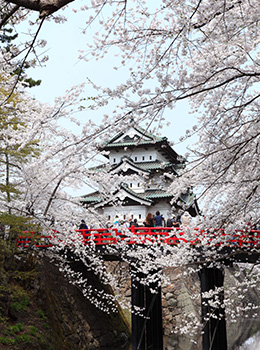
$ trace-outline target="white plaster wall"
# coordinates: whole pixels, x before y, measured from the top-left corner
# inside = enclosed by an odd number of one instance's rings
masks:
[[[170,210],[171,212],[171,207],[169,203],[165,200],[162,201],[156,204],[151,208],[153,210],[149,210],[154,216],[156,212],[158,210],[163,217],[167,220]]]
[[[145,220],[146,214],[146,207],[144,206],[138,205],[136,206],[129,206],[113,208],[114,207],[106,207],[103,212],[105,217],[108,218],[109,216],[111,217],[110,221],[113,223],[115,216],[118,215],[120,219],[123,219],[125,215],[127,221],[133,214],[133,218],[137,218],[139,222],[143,222]]]
[[[120,162],[122,157],[124,156],[128,156],[135,162],[143,162],[159,160],[162,161],[166,161],[166,159],[159,154],[155,149],[151,148],[148,151],[144,148],[140,149],[136,149],[132,151],[129,149],[124,150],[120,150],[120,152],[117,152],[111,149],[109,157],[110,164],[116,164]]]
[[[168,186],[165,185],[165,181],[164,183],[161,178],[161,174],[157,173],[155,173],[153,177],[145,184],[148,185],[150,189],[166,189]]]
[[[164,200],[159,203],[153,206],[143,206],[139,205],[135,206],[117,207],[118,208],[111,207],[107,207],[102,210],[99,209],[99,213],[103,213],[103,214],[107,219],[110,215],[110,222],[113,224],[115,216],[118,215],[120,219],[122,219],[123,221],[124,215],[127,221],[133,214],[133,218],[137,218],[139,224],[142,225],[148,213],[151,212],[154,216],[156,212],[158,209],[163,216],[164,216],[166,222],[169,216],[169,213],[173,211],[172,210],[170,204],[165,200]]]

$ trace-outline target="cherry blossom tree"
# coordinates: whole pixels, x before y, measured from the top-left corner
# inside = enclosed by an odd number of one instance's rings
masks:
[[[206,215],[213,220],[213,225],[221,225],[230,221],[237,226],[242,222],[257,222],[259,214],[258,201],[259,192],[258,184],[259,172],[257,163],[259,147],[258,101],[259,97],[258,88],[259,71],[258,58],[257,14],[258,1],[217,1],[212,5],[212,1],[163,1],[155,7],[144,3],[113,3],[111,11],[103,12],[104,19],[99,14],[105,2],[95,1],[93,7],[102,29],[95,37],[95,43],[89,52],[82,53],[82,58],[87,60],[90,54],[100,58],[110,47],[119,46],[122,66],[131,61],[136,62],[135,66],[130,66],[128,80],[115,89],[102,88],[100,98],[117,96],[123,100],[123,109],[148,120],[159,120],[165,108],[172,108],[178,101],[186,99],[191,103],[193,110],[198,116],[198,122],[193,130],[187,130],[187,136],[195,132],[199,133],[199,142],[193,153],[195,157],[190,168],[180,180],[180,190],[185,186],[204,186],[201,194],[205,201],[204,210]],[[89,23],[94,19],[90,16]]]
[[[197,117],[197,125],[185,133],[184,138],[197,133],[200,139],[189,155],[190,162],[180,177],[173,179],[172,192],[177,196],[191,186],[198,191],[207,221],[199,224],[213,227],[244,228],[249,221],[253,225],[259,221],[259,116],[259,26],[258,15],[260,6],[258,1],[219,0],[214,2],[207,0],[171,0],[157,1],[155,6],[145,1],[114,1],[94,0],[80,8],[89,16],[85,31],[95,21],[99,29],[87,51],[81,51],[80,58],[87,61],[92,57],[100,59],[109,52],[111,48],[116,48],[120,59],[120,65],[130,70],[127,79],[115,88],[92,85],[98,91],[91,108],[99,108],[116,99],[118,105],[110,115],[105,115],[101,127],[89,121],[84,128],[84,135],[79,138],[61,128],[57,121],[57,116],[70,118],[74,104],[79,98],[79,93],[70,92],[68,100],[59,99],[54,108],[45,107],[37,118],[35,138],[40,133],[45,150],[36,161],[32,161],[27,167],[31,171],[26,171],[27,197],[40,214],[54,216],[61,226],[71,207],[61,203],[75,203],[75,215],[68,216],[73,220],[82,214],[82,208],[62,191],[64,187],[79,183],[86,173],[84,169],[78,169],[79,164],[87,165],[89,161],[98,151],[97,145],[98,137],[107,138],[110,134],[112,125],[114,131],[123,130],[128,127],[130,117],[134,117],[136,123],[146,123],[147,127],[156,123],[163,123],[165,110],[174,108],[178,101],[188,100]],[[38,11],[43,20],[70,2],[66,1],[27,1],[1,2],[7,6],[2,8],[2,25],[18,16],[17,22],[29,10]],[[146,262],[148,271],[155,263],[159,270],[166,266],[194,265],[199,267],[201,260],[184,247],[171,254],[171,260],[165,251],[158,257],[158,249],[150,247],[136,253],[141,262],[148,254],[154,258]],[[105,281],[112,281],[114,277],[99,270]],[[77,253],[84,262],[84,248],[79,246]],[[100,266],[98,256],[94,258],[93,266]],[[213,253],[206,256],[212,261],[217,258]],[[129,261],[129,256],[125,252],[125,260]],[[66,266],[66,270],[72,277],[72,273]],[[10,87],[14,82],[9,79]],[[168,257],[164,261],[161,256]]]
[[[125,121],[131,113],[136,119],[137,123],[144,120],[148,122],[162,120],[165,108],[172,108],[180,100],[188,100],[198,117],[198,122],[193,130],[187,130],[187,137],[195,132],[199,134],[198,147],[192,151],[195,159],[191,163],[191,167],[181,179],[181,186],[203,186],[201,194],[206,204],[204,210],[206,215],[214,220],[214,225],[221,225],[230,221],[236,225],[242,220],[256,222],[258,218],[258,169],[257,165],[258,145],[258,120],[257,116],[258,104],[258,48],[257,23],[258,1],[216,1],[213,6],[210,1],[187,1],[180,3],[174,0],[160,2],[153,6],[144,2],[120,2],[96,0],[80,9],[91,14],[85,28],[95,20],[100,27],[88,52],[81,52],[81,58],[88,61],[89,55],[101,58],[112,47],[118,46],[122,65],[129,65],[129,78],[115,89],[94,86],[101,91],[96,98],[96,106],[104,105],[110,99],[120,99],[124,103],[115,110],[114,119]],[[41,2],[32,1],[16,2],[9,2],[31,10],[41,11]],[[57,1],[57,4],[50,2],[57,10],[67,3]]]

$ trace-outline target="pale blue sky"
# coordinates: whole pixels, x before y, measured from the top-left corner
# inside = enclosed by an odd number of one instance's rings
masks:
[[[34,78],[42,80],[41,86],[29,90],[39,101],[52,103],[55,97],[63,95],[66,90],[77,84],[84,82],[89,78],[99,85],[111,86],[111,84],[122,83],[121,78],[125,73],[121,71],[116,72],[113,68],[115,59],[112,54],[102,61],[98,61],[92,60],[88,62],[78,60],[78,49],[86,49],[86,42],[91,40],[91,35],[98,29],[93,25],[87,33],[87,35],[83,35],[81,31],[85,24],[85,18],[87,14],[83,12],[74,13],[72,9],[75,5],[72,3],[63,13],[69,18],[65,24],[57,24],[52,21],[46,21],[40,33],[39,38],[47,39],[47,44],[46,48],[49,58],[44,67],[33,69],[28,73]],[[169,110],[165,112],[166,119],[171,122],[171,126],[163,128],[161,131],[162,135],[168,137],[169,140],[177,143],[180,136],[184,135],[186,129],[192,127],[195,121],[193,117],[188,114],[189,108],[186,101],[178,104],[174,110]],[[90,112],[86,110],[77,115],[84,123],[84,119],[95,118],[102,113],[109,113],[110,106],[108,105],[105,111]],[[187,145],[191,145],[195,140],[194,138],[183,143],[174,145],[174,150],[183,155],[185,154]],[[87,85],[84,97],[93,96],[94,91]],[[36,12],[32,18],[37,19]]]

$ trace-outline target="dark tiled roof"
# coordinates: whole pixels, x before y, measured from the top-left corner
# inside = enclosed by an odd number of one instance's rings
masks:
[[[145,140],[138,140],[140,139],[135,140],[133,139],[132,141],[122,142],[118,142],[108,143],[104,145],[104,148],[109,148],[126,147],[142,145],[146,145],[155,144],[156,142],[157,141]]]
[[[167,198],[172,197],[172,194],[165,192],[167,191],[161,190],[146,190],[145,192],[145,196],[148,198],[152,199],[163,198]]]
[[[134,197],[138,200],[138,199],[142,201],[143,200],[153,203],[154,200],[159,199],[167,198],[169,199],[173,197],[173,195],[169,193],[162,189],[148,189],[143,192],[136,192],[131,189],[127,186],[125,185],[121,185],[121,188]],[[91,204],[96,204],[102,201],[102,198],[98,192],[95,192],[81,197],[81,201],[82,203]],[[191,206],[196,200],[195,194],[191,194],[187,193],[180,196],[180,200],[184,202],[187,206]]]
[[[154,190],[146,190],[143,192],[136,192],[131,189],[127,186],[125,185],[121,185],[122,188],[131,195],[142,200],[146,200],[152,202],[153,202],[153,199],[165,198],[169,198],[173,196],[163,190],[158,189]],[[96,203],[100,201],[101,201],[101,196],[96,192],[81,197],[81,201],[85,203]]]
[[[140,199],[141,200],[147,200],[147,201],[152,203],[152,200],[148,198],[145,196],[145,192],[140,192],[142,193],[136,192],[132,190],[127,186],[123,185],[121,185],[122,188],[131,195],[135,197]]]
[[[101,201],[101,195],[100,197],[99,193],[90,193],[92,194],[85,195],[80,197],[80,201],[83,203],[96,203],[100,201]]]
[[[142,134],[145,138],[149,138],[151,140],[145,140],[141,138],[132,138],[128,135],[124,138],[124,142],[117,141],[120,137],[124,135],[123,131],[115,135],[112,139],[107,142],[103,143],[103,147],[107,148],[118,146],[122,147],[122,146],[126,147],[126,146],[149,144],[156,142],[161,141],[166,138],[159,137],[151,133],[140,127],[134,127],[134,128],[137,132]]]
[[[154,162],[150,162],[136,163],[135,164],[142,169],[149,170],[153,170],[160,169],[164,168],[168,166],[172,166],[173,164],[169,162],[165,163],[163,163],[159,161],[152,161]]]

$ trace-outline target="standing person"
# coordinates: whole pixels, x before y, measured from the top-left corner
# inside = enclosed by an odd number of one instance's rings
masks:
[[[129,228],[129,224],[126,220],[122,220],[121,223],[121,227],[127,229],[125,228]]]
[[[174,220],[172,224],[173,227],[178,228],[179,228],[182,222],[181,221],[181,217],[182,216],[178,215],[174,218]]]
[[[131,216],[128,220],[129,227],[133,226],[134,224],[132,217]]]
[[[139,226],[138,222],[136,218],[132,219],[132,218],[128,220],[132,220],[130,222],[130,227],[132,226],[136,227],[140,227]]]
[[[191,218],[190,214],[186,211],[185,211],[182,217],[182,223],[181,227],[184,231],[186,236],[186,239],[190,241],[191,240],[194,238],[190,228],[191,222]]]
[[[121,222],[117,214],[115,217],[114,225],[115,227],[119,227],[121,224]]]
[[[167,220],[166,227],[172,227],[174,222],[174,218],[170,218],[170,216]]]
[[[88,227],[83,219],[82,221],[81,219],[81,225],[80,223],[79,227],[80,230],[87,229],[88,229]]]
[[[164,222],[164,219],[162,215],[161,216],[159,211],[156,211],[156,215],[154,217],[154,226],[158,227],[162,227]]]
[[[149,212],[146,217],[146,219],[144,223],[145,227],[154,227],[154,225],[153,214]]]
[[[111,228],[113,225],[112,226],[111,221],[107,221],[106,226],[106,228]]]
[[[191,222],[191,218],[190,214],[186,211],[185,211],[182,217],[182,225],[184,228],[188,228],[190,226]]]
[[[135,217],[133,224],[135,227],[139,227],[139,225],[136,218]]]
[[[79,230],[87,230],[88,228],[88,227],[83,219],[82,221],[81,219],[81,224],[79,226]],[[83,243],[87,242],[86,241],[86,236],[88,236],[87,232],[86,231],[82,231],[81,233],[83,237]]]

